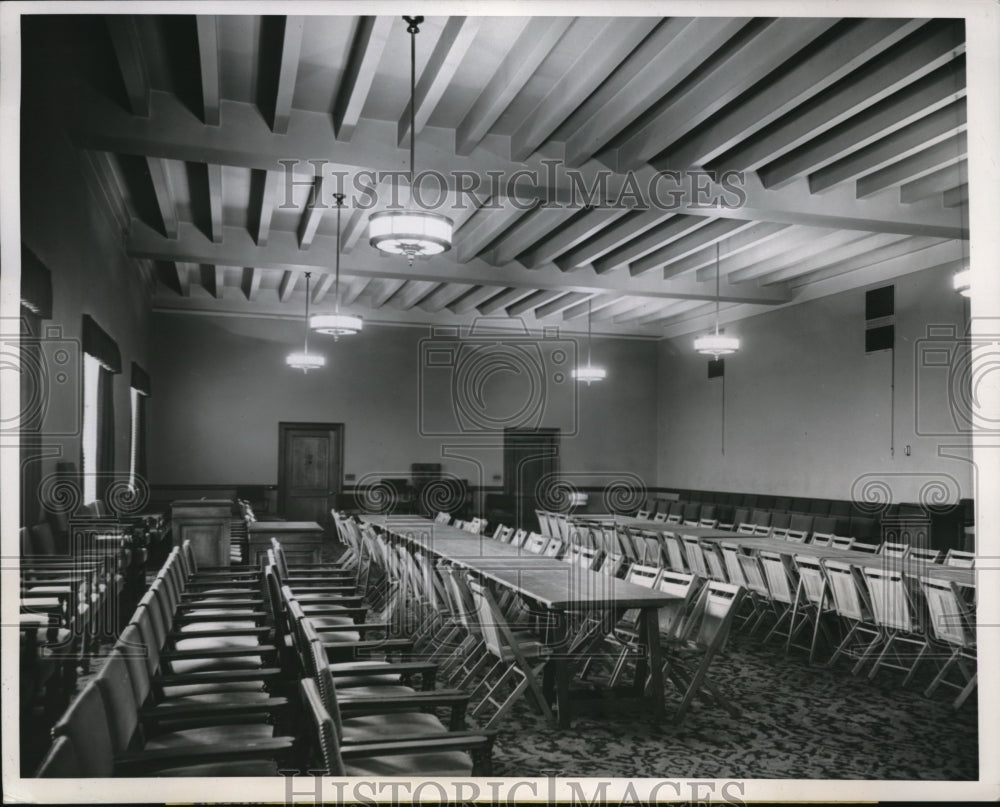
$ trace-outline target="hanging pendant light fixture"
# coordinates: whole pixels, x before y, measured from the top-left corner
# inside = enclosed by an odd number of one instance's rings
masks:
[[[310,319],[309,314],[311,272],[306,272],[306,307],[304,325],[304,348],[302,352],[291,352],[286,358],[286,364],[291,368],[300,370],[307,374],[310,370],[322,368],[326,363],[324,355],[309,352],[308,340]]]
[[[414,258],[438,254],[450,249],[452,241],[453,220],[443,215],[416,209],[413,204],[413,193],[415,172],[415,39],[420,25],[425,19],[421,16],[404,16],[411,39],[410,66],[410,136],[409,175],[411,199],[410,211],[384,211],[373,214],[369,219],[369,234],[370,244],[385,253],[393,255],[405,255],[412,267]]]
[[[738,351],[740,346],[739,338],[725,335],[719,332],[720,271],[719,245],[717,241],[716,272],[716,303],[714,332],[695,338],[694,343],[695,350],[699,353],[712,356],[717,359],[721,356],[732,354]]]
[[[309,324],[312,329],[318,332],[334,336],[335,340],[343,335],[352,335],[358,333],[363,327],[362,319],[353,315],[341,314],[339,310],[340,300],[339,292],[340,270],[341,236],[341,214],[345,195],[337,192],[334,196],[337,206],[337,249],[335,269],[335,312],[331,314],[319,314],[312,317]]]
[[[572,377],[581,382],[585,382],[589,386],[592,382],[604,380],[606,377],[606,370],[599,366],[593,366],[591,362],[591,351],[592,331],[591,327],[592,303],[588,299],[588,328],[587,351],[587,362],[585,366],[579,366],[572,371]]]

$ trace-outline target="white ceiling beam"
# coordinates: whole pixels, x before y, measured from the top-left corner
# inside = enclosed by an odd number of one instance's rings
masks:
[[[687,77],[694,70],[746,24],[746,20],[718,18],[671,17],[664,20],[657,29],[611,78],[596,101],[585,105],[586,109],[581,108],[581,117],[585,114],[566,141],[565,158],[569,166],[580,166]]]
[[[887,243],[893,240],[898,240],[906,236],[875,234],[862,235],[851,231],[830,231],[825,233],[801,240],[797,246],[781,250],[740,268],[726,270],[720,266],[720,270],[730,283],[742,283],[776,271],[798,266],[806,261],[824,260],[828,254],[835,254],[844,248],[856,250],[865,248],[872,238],[884,239],[879,243]],[[705,272],[703,276],[706,281],[714,277],[714,273]]]
[[[659,227],[675,218],[672,212],[659,209],[650,209],[632,215],[601,230],[599,234],[557,257],[554,262],[565,271],[569,271],[577,267],[593,263],[601,256],[622,248],[644,233]]]
[[[446,308],[460,297],[473,289],[473,285],[458,283],[440,283],[432,292],[421,300],[418,305],[423,310],[434,313]]]
[[[633,261],[656,249],[664,247],[686,235],[709,224],[713,220],[707,217],[682,216],[676,216],[660,225],[593,261],[595,272],[601,273],[627,267]]]
[[[133,15],[123,14],[107,14],[105,18],[125,86],[132,113],[147,118],[150,112],[150,84],[139,36],[136,19]]]
[[[298,238],[300,249],[309,249],[314,241],[320,223],[328,208],[324,198],[324,177],[317,177],[314,181],[308,202],[299,223]]]
[[[213,243],[193,224],[182,222],[178,239],[168,239],[137,219],[132,226],[125,249],[131,257],[168,261],[188,260],[201,263],[246,266],[280,270],[295,269],[320,273],[333,271],[336,257],[336,238],[329,236],[317,236],[309,250],[299,249],[295,233],[274,230],[266,247],[258,248],[245,227],[226,227],[224,244]],[[588,266],[568,274],[551,265],[532,270],[514,262],[504,267],[501,280],[496,268],[477,259],[462,265],[445,253],[419,261],[420,279],[438,282],[459,282],[477,286],[511,287],[599,293],[612,291],[637,296],[711,299],[714,295],[714,283],[701,283],[693,278],[631,277],[627,272],[619,271],[598,275]],[[351,256],[350,261],[342,261],[341,276],[412,279],[414,271],[405,260],[381,258],[371,250]],[[731,295],[738,302],[750,300],[773,304],[787,300],[787,291],[776,287],[764,291],[747,284],[724,286],[723,296]]]
[[[568,321],[586,316],[592,312],[597,312],[613,304],[621,299],[620,295],[597,295],[567,308],[562,311],[562,317],[563,321]]]
[[[274,209],[277,203],[278,193],[282,183],[280,174],[276,171],[264,171],[262,177],[258,175],[252,178],[252,186],[259,184],[259,200],[254,198],[258,195],[255,191],[251,193],[251,205],[256,208],[257,212],[255,227],[255,241],[260,246],[266,246],[270,232],[272,218]]]
[[[513,317],[520,316],[561,296],[565,293],[559,290],[540,290],[533,293],[519,301],[514,303],[506,308],[507,314]]]
[[[339,140],[349,141],[352,137],[366,102],[394,20],[392,16],[362,16],[359,21],[351,46],[347,66],[338,88],[333,110],[333,123],[336,136]]]
[[[417,81],[415,89],[416,100],[414,122],[417,134],[421,132],[446,91],[480,28],[482,17],[450,16],[447,21],[424,68]],[[408,142],[411,115],[410,110],[412,101],[408,103],[397,124],[396,144],[402,146]]]
[[[713,117],[665,155],[670,162],[683,167],[704,166],[755,133],[826,89],[915,30],[923,23],[918,20],[875,19],[842,21],[838,35],[827,39],[809,50],[805,58],[777,75]]]
[[[190,297],[190,290],[191,282],[190,278],[192,266],[189,262],[174,262],[174,266],[176,274],[177,283],[180,295],[185,298]]]
[[[343,306],[351,306],[365,291],[367,286],[372,282],[370,278],[364,277],[352,278],[348,283],[342,281],[341,288],[342,288],[340,301]]]
[[[200,70],[203,111],[202,120],[206,126],[219,126],[221,118],[218,23],[215,15],[198,15],[196,19],[198,46],[198,59]]]
[[[676,276],[692,270],[697,270],[696,277],[700,280],[706,280],[709,272],[713,278],[716,262],[729,262],[754,250],[771,252],[780,248],[788,237],[796,229],[788,225],[769,223],[761,223],[733,235],[720,244],[720,250],[716,250],[714,245],[710,245],[692,254],[666,264],[665,271],[669,271],[671,276]]]
[[[534,314],[537,319],[559,315],[567,309],[579,304],[584,303],[596,295],[580,292],[570,292],[534,309]]]
[[[851,272],[882,261],[913,253],[942,242],[940,238],[923,238],[880,235],[871,235],[861,240],[865,243],[848,244],[840,249],[818,255],[797,265],[760,275],[756,281],[761,284],[790,282],[794,281],[798,283],[816,272],[834,268],[840,273]],[[897,240],[885,242],[892,237]]]
[[[241,285],[244,294],[249,302],[255,302],[259,292],[262,276],[262,271],[254,267],[250,267],[243,270],[243,279]]]
[[[624,209],[596,209],[588,212],[552,236],[546,238],[519,256],[525,266],[532,268],[551,263],[556,257],[584,242],[611,224],[625,215],[628,211]]]
[[[226,101],[225,123],[217,127],[203,127],[173,95],[153,91],[151,121],[132,115],[80,82],[71,86],[80,103],[68,109],[73,137],[80,147],[281,171],[289,154],[336,154],[339,162],[326,168],[358,171],[393,160],[379,144],[394,125],[390,122],[362,120],[365,135],[339,145],[334,138],[329,114],[294,111],[288,135],[274,135],[253,105]],[[754,173],[746,174],[738,199],[733,190],[708,181],[704,189],[709,198],[731,200],[728,206],[715,208],[685,194],[670,212],[852,229],[959,237],[967,232],[954,212],[935,204],[905,207],[886,194],[860,203],[852,192],[812,197],[803,181],[776,192],[764,189]],[[431,141],[425,168],[439,170],[453,186],[458,184],[453,171],[464,170],[483,177],[486,170],[513,171],[515,165],[484,149],[477,150],[477,159],[449,155],[449,130],[426,130],[423,139]],[[569,179],[557,174],[555,187],[546,187],[545,152],[541,149],[528,165],[541,179],[537,189],[518,184],[518,198],[550,200],[551,204],[568,205],[574,196]],[[292,166],[296,183],[317,175],[316,165],[303,161]],[[589,188],[597,182],[602,167],[593,161],[581,169],[581,179]],[[658,173],[651,167],[634,173],[633,180],[646,189]],[[547,246],[525,259],[533,263],[545,263],[538,255],[553,254]],[[625,178],[615,174],[609,186],[614,196]],[[624,209],[603,209],[592,214],[624,215]],[[551,240],[566,250],[564,233],[556,233]]]
[[[483,286],[474,286],[466,293],[449,303],[446,307],[450,312],[457,314],[465,314],[475,309],[482,303],[503,290],[498,286],[485,285]]]
[[[594,322],[605,321],[614,321],[615,317],[619,316],[628,311],[633,310],[641,306],[645,305],[647,301],[639,298],[626,297],[615,300],[612,304],[605,306],[599,311],[595,310],[591,318]]]
[[[217,265],[212,268],[212,285],[211,292],[216,299],[223,299],[225,287],[225,267]]]
[[[495,201],[491,199],[483,206],[474,211],[471,215],[455,233],[456,254],[459,261],[464,263],[476,257],[493,242],[514,226],[521,219],[531,211],[518,209],[511,205],[504,205],[502,199],[499,206],[491,206]]]
[[[334,285],[335,279],[335,275],[326,274],[320,276],[315,285],[312,291],[312,296],[311,303],[315,305],[321,303],[325,298]]]
[[[508,306],[534,294],[535,290],[528,288],[507,288],[476,306],[476,310],[481,314],[488,315],[504,309]]]
[[[272,120],[272,131],[277,134],[287,133],[291,112],[295,86],[299,67],[302,41],[306,18],[301,16],[286,16],[281,22],[282,27],[279,53],[276,54],[276,65],[272,68],[276,75],[276,79],[272,104],[273,111]]]
[[[945,190],[943,194],[943,202],[944,206],[950,208],[963,206],[968,204],[969,195],[967,183],[963,182],[962,184]]]
[[[879,140],[966,96],[964,58],[959,58],[856,115],[804,145],[761,167],[758,171],[763,187],[770,189],[779,189],[789,182],[812,171],[816,171]]]
[[[531,113],[525,117],[511,137],[510,150],[512,160],[523,161],[532,155],[556,130],[610,75],[641,43],[660,22],[657,17],[622,18],[616,17],[605,22],[592,41],[602,43],[600,48],[585,47],[575,62],[569,66]]]
[[[725,56],[715,55],[710,69],[696,71],[696,80],[686,83],[682,91],[671,95],[665,104],[657,104],[655,114],[644,116],[641,128],[631,130],[626,140],[617,149],[618,167],[620,171],[639,167],[739,97],[836,24],[838,20],[829,18],[780,18],[764,21],[755,21],[748,27],[756,29],[751,35],[736,37],[725,46]]]
[[[810,174],[808,179],[811,192],[816,193],[824,191],[837,184],[859,178],[919,152],[928,147],[948,139],[966,129],[966,112],[964,98],[955,104],[941,109],[898,131],[840,160]]]
[[[174,190],[170,175],[169,167],[163,158],[147,157],[146,163],[161,219],[164,233],[167,237],[176,238],[178,231],[178,218]]]
[[[904,204],[911,204],[932,196],[943,193],[948,189],[955,187],[967,173],[964,161],[950,165],[900,186],[900,201]]]
[[[816,101],[791,112],[769,129],[764,137],[752,139],[730,152],[713,167],[720,169],[755,170],[813,139],[960,56],[964,51],[964,35],[961,24],[950,21],[933,21],[881,57],[873,60],[855,72],[852,81],[832,89]],[[664,164],[654,161],[656,167],[678,167]]]
[[[707,246],[713,245],[754,226],[754,222],[726,219],[718,219],[685,236],[630,263],[629,271],[634,278],[656,269],[662,269],[662,278],[674,277],[675,268],[668,263],[677,258],[681,258],[691,255]]]
[[[475,149],[547,57],[573,22],[573,17],[530,17],[522,31],[508,51],[489,81],[455,131],[455,150],[457,154],[468,155]]]
[[[80,150],[81,164],[86,178],[93,192],[103,204],[102,208],[110,215],[111,223],[118,231],[124,233],[129,226],[134,214],[129,208],[126,201],[127,197],[124,184],[120,175],[116,158],[108,152],[84,149]]]
[[[206,165],[207,171],[207,186],[209,209],[211,238],[216,243],[221,243],[223,235],[223,198],[222,165],[210,163]]]
[[[279,301],[283,303],[288,302],[291,298],[296,286],[301,273],[299,270],[285,270],[280,281],[278,293]]]
[[[858,198],[867,197],[891,187],[915,180],[961,161],[967,154],[967,137],[964,131],[956,136],[943,141],[859,179],[856,184]]]
[[[397,279],[385,278],[380,280],[377,280],[370,284],[369,289],[370,294],[369,301],[372,308],[377,309],[387,304],[393,297],[407,282],[405,279]]]
[[[515,222],[513,226],[498,236],[492,249],[479,255],[487,262],[501,267],[517,257],[546,238],[548,234],[573,217],[578,211],[568,207],[560,207],[552,208],[540,207],[529,211]]]
[[[405,284],[393,298],[393,303],[401,310],[407,311],[417,305],[420,301],[434,290],[438,284],[434,282],[418,280],[409,280]]]

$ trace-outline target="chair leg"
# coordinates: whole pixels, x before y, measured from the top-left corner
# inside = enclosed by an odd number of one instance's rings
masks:
[[[911,681],[920,662],[929,649],[929,645],[925,640],[922,644],[915,660],[903,680],[902,686],[907,686]]]
[[[897,636],[896,632],[893,631],[888,634],[884,646],[876,659],[868,675],[869,680],[873,680],[883,662],[890,649],[893,645]]]
[[[883,637],[881,633],[877,633],[874,638],[865,648],[858,661],[852,669],[852,675],[857,675],[867,661],[869,657],[874,651],[879,644],[883,641]]]
[[[956,711],[963,705],[971,693],[977,686],[978,672],[972,676],[972,677],[953,702],[953,707]]]

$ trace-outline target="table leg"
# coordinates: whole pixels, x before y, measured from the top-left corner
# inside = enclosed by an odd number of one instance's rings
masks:
[[[569,672],[570,666],[568,657],[556,658],[552,663],[554,669],[558,723],[558,728],[568,728],[570,724],[570,701]]]
[[[649,668],[649,686],[651,690],[653,717],[658,720],[662,719],[664,712],[664,686],[662,676],[662,650],[660,644],[658,610],[654,608],[647,608],[642,611]]]

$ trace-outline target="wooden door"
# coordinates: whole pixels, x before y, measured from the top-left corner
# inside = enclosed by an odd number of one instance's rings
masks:
[[[279,512],[287,521],[315,521],[325,528],[331,528],[330,511],[336,494],[341,492],[343,469],[343,424],[327,423],[297,423],[281,422],[279,426],[279,465],[278,480]]]
[[[504,486],[506,494],[514,497],[516,520],[519,527],[535,530],[539,528],[535,514],[541,486],[556,479],[560,469],[559,456],[560,429],[551,428],[529,429],[508,429],[504,433]]]

